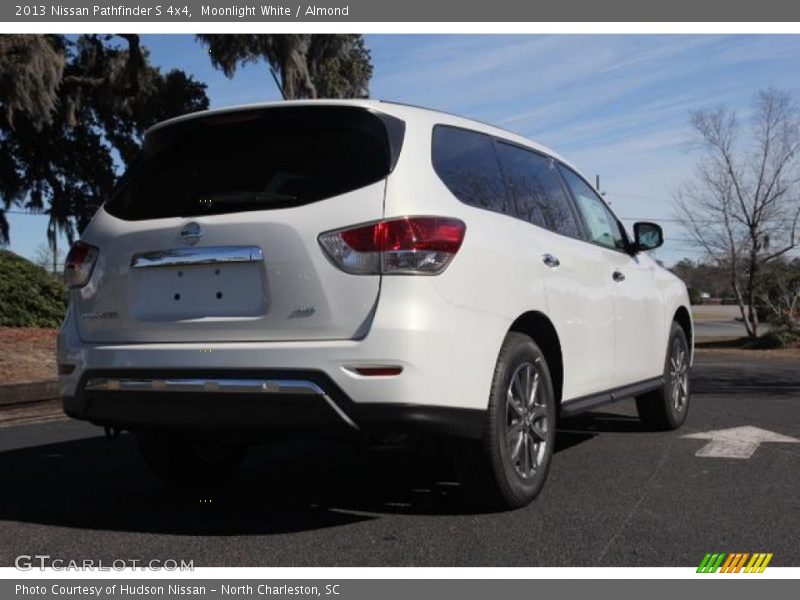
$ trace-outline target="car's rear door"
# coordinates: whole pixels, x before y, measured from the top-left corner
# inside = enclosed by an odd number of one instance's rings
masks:
[[[339,105],[252,108],[185,118],[156,129],[147,136],[141,157],[125,176],[116,194],[104,205],[83,238],[101,250],[90,284],[72,293],[81,335],[85,341],[101,343],[148,342],[271,341],[350,339],[364,334],[379,294],[380,276],[353,277],[331,265],[317,244],[320,233],[346,225],[380,219],[383,215],[385,183],[402,141],[402,122],[359,107]]]
[[[498,141],[496,145],[499,158],[519,215],[535,225],[530,232],[530,242],[540,257],[529,277],[543,278],[547,304],[547,315],[555,326],[561,345],[564,374],[563,399],[569,400],[606,390],[613,386],[615,336],[613,290],[604,276],[604,262],[601,250],[583,241],[580,225],[552,158],[513,144]]]

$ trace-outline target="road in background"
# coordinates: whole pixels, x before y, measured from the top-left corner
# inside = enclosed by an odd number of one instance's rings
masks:
[[[696,338],[698,341],[709,340],[734,339],[747,336],[747,331],[742,321],[739,307],[731,305],[693,305],[692,310]],[[760,333],[766,333],[769,329],[768,324],[759,324]]]

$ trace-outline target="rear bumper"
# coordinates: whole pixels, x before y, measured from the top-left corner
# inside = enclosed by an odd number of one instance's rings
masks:
[[[63,397],[64,410],[70,416],[100,425],[132,430],[161,428],[235,432],[240,434],[339,437],[352,437],[389,432],[421,432],[476,439],[480,438],[484,421],[484,410],[382,403],[356,404],[324,373],[311,371],[218,371],[213,373],[193,371],[118,371],[87,371],[82,378],[75,395]]]
[[[86,343],[79,337],[74,308],[70,310],[58,338],[58,363],[75,367],[60,379],[60,391],[68,415],[102,424],[130,427],[219,427],[305,432],[309,427],[315,432],[343,426],[335,407],[339,407],[362,431],[376,428],[425,429],[470,437],[478,436],[475,415],[485,415],[497,354],[511,321],[494,315],[457,306],[446,301],[433,285],[433,278],[386,278],[369,332],[364,339],[315,341],[142,343],[118,344]],[[112,390],[85,390],[87,381],[91,378],[219,378],[308,380],[318,386],[325,394],[235,394],[203,389],[158,393]],[[357,367],[400,366],[401,374],[374,376],[359,374]]]

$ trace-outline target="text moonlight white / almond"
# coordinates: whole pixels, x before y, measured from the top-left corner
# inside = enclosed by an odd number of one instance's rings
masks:
[[[270,4],[266,5],[235,5],[223,7],[207,5],[201,6],[201,17],[229,17],[242,18],[255,16],[259,14],[263,17],[285,17],[290,18],[304,16],[324,17],[339,16],[349,16],[349,5],[334,7],[325,7],[314,5],[306,5],[302,4],[290,5]]]

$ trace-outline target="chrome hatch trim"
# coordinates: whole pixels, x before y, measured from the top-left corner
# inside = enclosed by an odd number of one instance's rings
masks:
[[[207,247],[181,248],[143,252],[132,255],[131,268],[137,268],[206,265],[233,263],[261,262],[265,259],[262,249],[256,246],[211,246]]]

